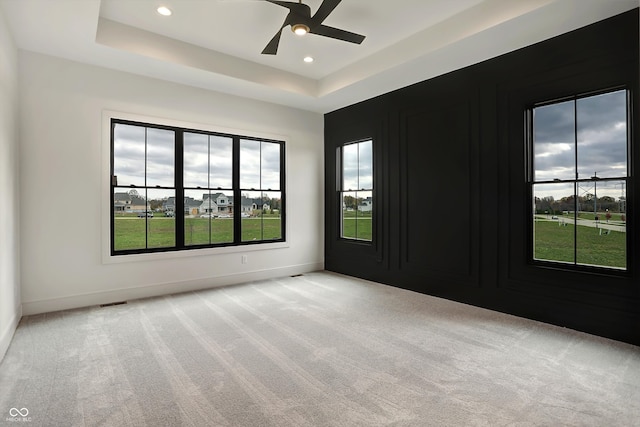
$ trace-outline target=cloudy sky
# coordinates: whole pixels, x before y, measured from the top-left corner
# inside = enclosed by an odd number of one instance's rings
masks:
[[[232,138],[191,133],[184,133],[184,187],[191,187],[214,188],[228,189],[232,188]]]
[[[627,110],[626,91],[622,90],[595,96],[534,108],[534,181],[550,181],[556,179],[574,179],[577,171],[579,179],[591,178],[595,174],[601,178],[623,177],[627,176]],[[557,199],[570,194],[563,194],[569,187],[565,184],[536,185],[537,196],[552,195]],[[621,195],[621,182],[606,183],[600,181],[597,185],[598,196],[607,194],[617,198]],[[592,183],[580,184],[579,196],[595,190],[596,185]]]
[[[175,161],[174,142],[175,136],[173,131],[122,124],[116,124],[114,131],[114,173],[118,178],[118,186],[127,187],[131,185],[153,187],[174,187],[174,167]],[[191,187],[232,189],[232,156],[233,144],[231,138],[218,136],[184,132],[184,187]],[[241,188],[280,191],[280,144],[253,140],[240,140]],[[154,189],[148,196],[150,199],[174,196],[173,190]],[[198,198],[202,198],[202,191],[198,189]],[[127,191],[122,188],[116,191]]]
[[[250,140],[240,140],[240,185],[241,189],[247,189],[280,190],[280,144]]]
[[[114,131],[114,173],[118,178],[118,185],[157,186],[173,186],[174,178],[173,167],[175,155],[174,150],[174,132],[165,130],[117,124]],[[145,148],[146,152],[146,184],[145,181]]]

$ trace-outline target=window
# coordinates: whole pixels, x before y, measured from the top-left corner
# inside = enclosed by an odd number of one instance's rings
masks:
[[[284,241],[284,142],[164,126],[112,119],[111,124],[111,196],[112,213],[111,242],[111,253],[115,255]]]
[[[626,90],[616,90],[609,92],[582,96],[536,105],[530,111],[530,161],[529,182],[532,199],[532,225],[533,257],[534,261],[623,269],[627,268],[626,200],[629,180],[628,149],[629,145],[628,108],[628,94]]]
[[[232,207],[228,202],[233,199],[233,137],[188,132],[184,132],[183,176],[184,194],[184,246],[208,245],[220,243],[234,243],[234,229],[232,221],[220,221],[219,219],[231,219]],[[174,204],[170,203],[168,208]]]
[[[339,195],[342,208],[341,223],[341,238],[363,241],[372,241],[373,189],[373,145],[372,140],[364,140],[364,141],[349,143],[342,146],[338,149],[340,185]]]
[[[240,143],[240,189],[243,195],[243,199],[247,205],[243,208],[243,212],[251,211],[256,214],[258,221],[243,221],[241,229],[241,241],[246,242],[261,240],[276,240],[282,238],[282,227],[280,214],[282,197],[280,164],[281,154],[280,146],[270,142],[242,139]]]

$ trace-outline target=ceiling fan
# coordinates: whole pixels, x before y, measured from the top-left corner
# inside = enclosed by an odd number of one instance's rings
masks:
[[[282,31],[285,27],[290,25],[293,32],[299,35],[303,35],[309,33],[332,38],[357,44],[362,43],[366,36],[321,24],[342,0],[324,0],[314,15],[311,17],[311,10],[309,6],[302,3],[302,0],[297,3],[293,2],[276,0],[266,0],[266,1],[289,9],[289,13],[286,17],[284,22],[279,30],[269,42],[261,53],[274,56],[277,52]]]

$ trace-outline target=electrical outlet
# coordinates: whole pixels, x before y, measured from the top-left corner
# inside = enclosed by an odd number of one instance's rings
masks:
[[[247,264],[248,261],[247,256],[248,255],[242,255],[241,258],[241,263],[243,264]]]

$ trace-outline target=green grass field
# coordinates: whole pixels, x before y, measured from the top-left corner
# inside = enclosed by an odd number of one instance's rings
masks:
[[[156,217],[145,219],[134,216],[117,216],[115,222],[115,250],[175,247],[175,218]],[[601,235],[596,227],[577,226],[577,263],[620,268],[626,268],[626,233],[615,231]],[[556,221],[535,220],[534,259],[574,263],[574,225],[559,226]],[[185,245],[192,245],[233,243],[234,239],[233,219],[185,218]],[[281,238],[281,221],[279,217],[266,216],[262,218],[247,218],[242,220],[242,241],[272,240]],[[343,218],[343,237],[364,240],[372,240],[372,218],[370,213],[345,211]]]
[[[147,219],[130,216],[118,216],[115,220],[115,251],[121,250],[155,248],[171,247],[175,246],[175,218],[156,217]],[[206,218],[185,218],[185,246],[193,245],[227,243],[232,243],[234,239],[233,220],[230,218],[210,220]],[[242,241],[272,240],[281,238],[281,221],[279,217],[270,217],[266,216],[262,218],[242,218]],[[148,246],[145,238],[148,237]]]
[[[343,211],[343,221],[342,237],[370,241],[372,240],[372,216],[370,212]]]
[[[577,230],[577,264],[583,264],[622,268],[626,268],[626,233],[616,231],[612,231],[608,234],[600,235],[597,228],[578,225]],[[574,225],[559,226],[556,221],[546,221],[536,220],[534,227],[534,259],[574,263]]]

